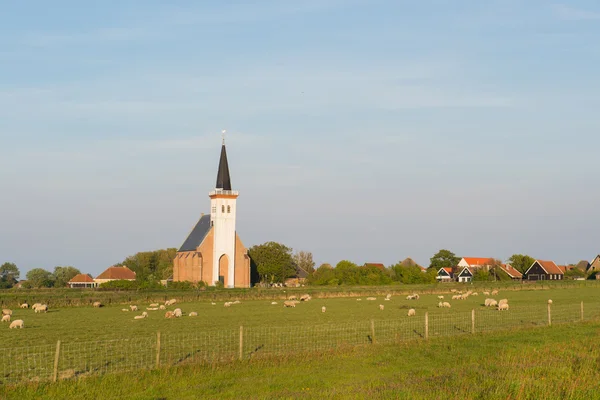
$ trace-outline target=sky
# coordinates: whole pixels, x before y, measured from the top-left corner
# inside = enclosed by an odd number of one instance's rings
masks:
[[[436,251],[447,248],[460,256],[494,257],[504,260],[518,252],[564,264],[592,258],[599,253],[600,199],[598,152],[600,148],[600,5],[597,1],[485,0],[337,0],[173,1],[129,0],[94,2],[41,0],[3,3],[0,13],[0,262],[14,261],[22,271],[68,264],[93,275],[137,252],[180,246],[202,213],[210,212],[208,193],[215,185],[222,130],[227,129],[226,140],[233,189],[239,190],[237,230],[246,247],[274,240],[297,250],[311,251],[317,264],[348,259],[357,263],[378,262],[390,265],[410,256],[425,266]]]

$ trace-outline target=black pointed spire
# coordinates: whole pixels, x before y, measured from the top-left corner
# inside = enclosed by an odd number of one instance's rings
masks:
[[[226,152],[225,143],[223,142],[221,150],[219,165],[217,177],[216,188],[226,190],[232,190],[230,177],[227,158]]]

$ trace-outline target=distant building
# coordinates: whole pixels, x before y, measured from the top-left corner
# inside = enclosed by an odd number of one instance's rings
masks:
[[[108,268],[94,279],[94,281],[98,286],[103,283],[118,280],[136,281],[136,273],[125,266],[113,266]]]
[[[458,262],[457,266],[462,268],[467,267],[472,268],[484,268],[488,271],[494,263],[494,258],[464,257]]]
[[[500,269],[506,273],[512,280],[522,280],[523,278],[523,274],[509,264],[500,264]]]
[[[474,274],[473,269],[472,271],[470,267],[464,267],[457,276],[458,280],[458,282],[463,283],[472,282]]]
[[[564,272],[557,266],[555,262],[551,261],[540,260],[536,260],[524,274],[526,280],[562,280],[564,277]]]
[[[79,274],[75,276],[66,284],[71,288],[94,288],[98,286],[98,283],[95,282],[93,278],[86,274]]]
[[[385,265],[381,263],[366,263],[362,266],[366,268],[369,267],[374,267],[382,271],[386,270],[385,269]]]
[[[441,282],[450,282],[454,280],[453,269],[450,267],[444,267],[439,269],[437,274],[436,279]]]

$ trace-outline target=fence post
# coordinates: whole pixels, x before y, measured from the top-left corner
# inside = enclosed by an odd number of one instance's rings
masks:
[[[55,356],[54,361],[53,378],[53,382],[56,382],[57,380],[58,374],[58,370],[60,351],[60,345],[61,343],[59,339],[57,342]]]
[[[584,321],[584,304],[582,300],[581,303],[581,321]]]
[[[425,338],[427,341],[429,334],[429,329],[428,316],[428,312],[426,312],[425,315]]]
[[[471,318],[471,329],[472,327],[471,333],[474,334],[475,332],[475,309],[472,309]]]
[[[375,332],[374,321],[372,318],[370,322],[371,328],[371,332],[372,344],[375,344]]]
[[[547,306],[548,307],[548,311],[547,309],[548,315],[548,326],[551,326],[551,305],[549,302]]]
[[[157,333],[156,352],[156,361],[155,365],[157,369],[160,367],[160,361],[161,341],[161,334],[159,330]]]
[[[240,361],[243,360],[243,326],[240,326],[239,339],[239,359]]]

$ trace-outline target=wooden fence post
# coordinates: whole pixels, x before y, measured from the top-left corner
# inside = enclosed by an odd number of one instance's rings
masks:
[[[239,339],[239,359],[240,361],[243,360],[243,326],[240,326]]]
[[[59,339],[57,342],[55,356],[54,361],[53,378],[53,382],[55,382],[57,381],[58,373],[59,359],[60,353],[60,345],[61,343]]]
[[[371,326],[371,332],[372,344],[375,344],[375,332],[374,321],[372,318],[370,322]]]
[[[472,309],[471,318],[471,333],[474,334],[475,332],[475,309]]]
[[[581,321],[584,321],[584,304],[582,300],[581,303]]]
[[[160,367],[160,361],[161,341],[161,334],[159,330],[157,333],[156,352],[156,360],[155,365],[157,369]]]
[[[548,308],[548,326],[551,326],[551,305],[549,302],[547,306]]]
[[[428,312],[426,312],[425,315],[425,338],[427,341],[429,334],[429,327],[428,316]]]

